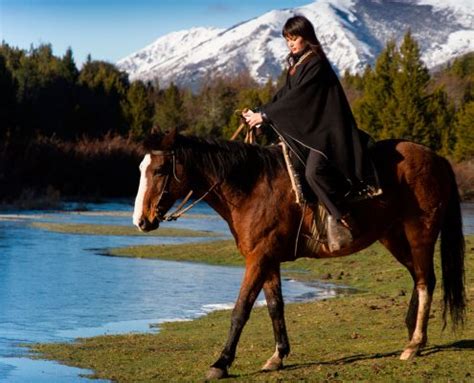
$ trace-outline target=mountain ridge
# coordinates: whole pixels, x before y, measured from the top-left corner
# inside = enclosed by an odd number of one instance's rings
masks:
[[[404,0],[376,1],[371,0],[320,0],[301,7],[272,10],[262,15],[236,24],[228,28],[200,27],[174,32],[159,38],[151,44],[117,62],[119,68],[127,72],[132,80],[153,81],[157,79],[161,85],[165,86],[172,82],[180,86],[196,89],[211,75],[234,76],[245,70],[260,84],[278,76],[285,67],[285,58],[288,52],[285,42],[281,35],[281,28],[287,19],[296,14],[302,14],[313,22],[319,39],[330,61],[339,72],[349,71],[353,73],[362,71],[367,64],[372,64],[389,39],[400,40],[409,28],[419,44],[423,59],[429,68],[433,68],[460,55],[474,50],[474,7],[468,0],[419,0],[415,2]]]

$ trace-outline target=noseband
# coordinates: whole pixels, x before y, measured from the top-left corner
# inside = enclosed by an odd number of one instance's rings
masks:
[[[219,183],[219,182],[214,183],[203,195],[188,206],[189,207],[184,208],[184,206],[188,201],[194,192],[191,189],[183,200],[178,206],[173,213],[166,214],[162,217],[159,211],[159,205],[163,195],[170,192],[166,189],[169,186],[170,174],[166,174],[164,183],[155,210],[157,218],[160,222],[167,221],[173,221],[178,219],[182,215],[188,211],[207,196]],[[173,176],[179,184],[181,181],[176,174],[176,157],[174,151],[169,151],[155,150],[151,152],[152,155],[165,156],[172,156],[172,170]]]

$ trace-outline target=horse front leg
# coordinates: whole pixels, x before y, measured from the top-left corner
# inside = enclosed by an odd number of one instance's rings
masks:
[[[280,266],[278,266],[268,274],[263,286],[269,314],[272,321],[273,328],[276,347],[275,351],[271,358],[268,359],[262,369],[262,371],[274,371],[283,367],[283,358],[289,354],[290,347],[285,323],[284,312],[284,303],[282,295],[281,286]]]
[[[262,263],[249,261],[246,265],[246,269],[237,301],[231,315],[231,325],[227,341],[221,354],[217,361],[211,367],[206,377],[208,379],[218,379],[228,377],[228,369],[232,363],[235,357],[236,349],[238,342],[244,326],[249,318],[252,307],[262,288],[263,282],[263,276]]]

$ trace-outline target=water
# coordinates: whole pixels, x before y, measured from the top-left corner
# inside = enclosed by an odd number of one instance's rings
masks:
[[[464,234],[474,234],[474,203],[472,202],[470,203],[466,203],[462,204],[463,222],[463,230]]]
[[[173,320],[190,320],[215,309],[231,307],[236,298],[243,272],[243,268],[210,266],[198,264],[100,256],[101,249],[138,244],[175,243],[209,239],[103,236],[61,234],[33,228],[28,224],[33,221],[122,225],[131,225],[131,204],[114,204],[88,205],[89,211],[82,213],[66,213],[22,212],[18,214],[0,215],[0,382],[90,382],[78,375],[89,372],[48,361],[27,359],[28,350],[20,345],[37,342],[71,341],[75,338],[115,333],[157,331],[150,328],[150,324]],[[168,226],[210,230],[229,236],[227,225],[205,205],[199,204],[192,212],[191,218],[184,218]],[[298,282],[285,280],[282,284],[286,301],[298,301],[336,295],[336,290],[329,285],[308,286]],[[474,234],[474,204],[463,204],[464,230],[466,234]]]
[[[152,331],[150,324],[173,320],[188,320],[219,308],[231,307],[237,296],[243,272],[243,268],[211,266],[199,264],[127,258],[104,257],[99,254],[106,248],[142,244],[175,243],[208,239],[199,239],[117,236],[95,236],[56,233],[31,227],[28,223],[35,221],[131,225],[131,206],[127,204],[90,206],[91,211],[83,213],[64,212],[60,213],[24,212],[17,214],[0,215],[0,382],[73,382],[90,381],[78,376],[88,372],[51,362],[27,359],[28,350],[19,345],[38,342],[70,341],[77,337],[85,337],[103,334]],[[168,225],[186,228],[213,230],[229,238],[229,231],[225,222],[204,205],[192,210],[199,215]],[[285,280],[282,284],[286,301],[295,301],[336,295],[336,290],[329,286],[308,286],[298,282]],[[111,214],[110,209],[120,213]]]

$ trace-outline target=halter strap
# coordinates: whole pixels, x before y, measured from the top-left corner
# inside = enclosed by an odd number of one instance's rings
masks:
[[[220,182],[217,182],[211,186],[211,188],[206,191],[203,195],[188,206],[185,208],[183,208],[185,204],[186,204],[193,193],[193,190],[190,190],[190,191],[173,213],[166,214],[163,218],[162,221],[170,221],[177,220],[180,216],[184,214],[192,208],[198,203],[206,197],[219,183]]]
[[[151,153],[152,155],[165,156],[169,155],[173,155],[176,153],[172,150],[152,150]]]
[[[168,192],[166,189],[169,183],[169,174],[167,174],[160,194],[156,208],[158,220],[162,222],[165,221],[172,221],[176,220],[192,208],[209,194],[220,182],[214,183],[203,195],[188,206],[189,207],[184,208],[184,206],[188,201],[194,192],[191,189],[183,200],[178,206],[173,213],[168,213],[161,217],[158,213],[158,207],[160,202],[163,195]],[[178,183],[182,181],[177,177],[176,172],[176,158],[174,150],[154,150],[150,152],[152,155],[163,156],[172,156],[172,160],[173,176]]]
[[[181,180],[177,177],[176,172],[176,161],[175,152],[172,150],[152,150],[151,153],[152,155],[161,156],[172,156],[173,158],[172,164],[173,168],[173,175],[175,179],[179,182],[181,182]]]

